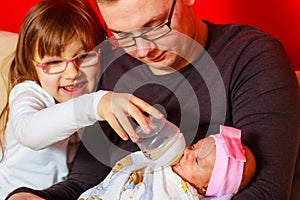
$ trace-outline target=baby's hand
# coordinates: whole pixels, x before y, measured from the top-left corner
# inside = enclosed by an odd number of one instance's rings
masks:
[[[149,114],[158,119],[162,118],[163,116],[160,111],[155,108],[144,101],[138,98],[131,94],[110,92],[105,95],[101,99],[98,104],[98,114],[105,120],[106,120],[119,136],[124,140],[128,140],[128,134],[133,142],[138,142],[139,138],[132,126],[128,118],[128,116],[132,117],[142,128],[145,133],[149,133],[150,129],[149,125],[147,121],[147,117],[141,112],[145,112]]]

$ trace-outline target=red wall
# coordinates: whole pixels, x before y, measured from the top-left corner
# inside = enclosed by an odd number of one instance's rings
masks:
[[[26,14],[31,7],[35,4],[41,0],[11,0],[7,1],[1,0],[4,2],[1,2],[0,7],[0,30],[10,31],[13,32],[18,33],[23,19]],[[95,4],[94,5],[94,0],[86,0],[90,2],[91,2],[97,12],[99,13],[99,12]]]
[[[291,59],[292,64],[295,69],[300,70],[300,0],[226,0],[195,0],[197,13],[202,18],[218,23],[226,23],[231,22],[251,25],[263,30],[272,35],[281,41],[287,51],[288,54]]]
[[[266,31],[280,40],[286,49],[291,59],[294,68],[300,70],[300,10],[300,0],[254,0],[250,1],[232,0],[195,0],[197,14],[202,18],[218,23],[226,23],[231,22],[251,25]],[[4,30],[18,33],[22,19],[28,10],[29,10],[32,5],[40,0],[14,0],[6,1],[2,0],[0,8],[0,30]],[[94,0],[87,0],[92,2]]]

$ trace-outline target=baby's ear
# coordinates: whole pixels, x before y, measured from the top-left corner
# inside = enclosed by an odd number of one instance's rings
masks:
[[[207,190],[208,185],[204,186],[202,186],[202,187],[198,189],[198,192],[203,195],[205,195]]]

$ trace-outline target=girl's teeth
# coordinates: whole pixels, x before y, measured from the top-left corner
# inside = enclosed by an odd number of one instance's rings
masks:
[[[68,90],[73,90],[75,88],[72,86],[68,86],[64,88]]]
[[[73,90],[77,88],[79,88],[85,84],[83,83],[79,83],[79,84],[67,86],[65,86],[63,87],[67,90]]]

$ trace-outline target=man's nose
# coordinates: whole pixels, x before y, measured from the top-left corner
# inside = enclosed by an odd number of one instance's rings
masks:
[[[156,48],[156,44],[153,41],[147,40],[143,38],[139,37],[140,38],[136,38],[136,50],[139,57],[142,58],[147,57],[147,56],[150,52]]]

